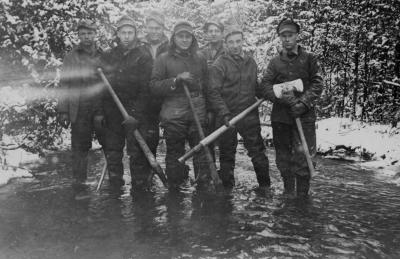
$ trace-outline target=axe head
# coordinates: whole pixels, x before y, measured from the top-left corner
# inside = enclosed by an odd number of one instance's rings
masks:
[[[297,79],[295,80],[286,82],[279,84],[277,84],[273,85],[273,89],[275,96],[279,99],[281,98],[283,93],[291,91],[296,92],[303,92],[304,87],[301,79]]]

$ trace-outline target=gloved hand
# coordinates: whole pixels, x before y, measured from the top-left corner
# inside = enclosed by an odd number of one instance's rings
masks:
[[[293,92],[294,91],[288,91],[283,93],[280,99],[283,104],[290,107],[294,106],[298,102],[298,98],[296,98]]]
[[[95,130],[100,132],[101,131],[105,128],[105,119],[104,115],[95,115],[93,121]]]
[[[126,132],[126,133],[135,131],[139,126],[139,121],[134,118],[135,117],[129,116],[127,119],[122,122],[122,124]]]
[[[58,121],[61,126],[65,129],[67,129],[69,127],[70,123],[69,117],[68,113],[61,113],[59,116],[59,117]]]
[[[229,121],[231,120],[231,115],[225,115],[223,118],[223,122],[226,127],[230,127],[231,125]]]
[[[182,87],[184,83],[188,86],[189,89],[193,86],[197,85],[195,80],[190,72],[184,72],[177,75],[176,80],[175,82],[177,87]]]
[[[296,118],[300,117],[302,115],[308,111],[308,108],[303,102],[299,101],[297,103],[292,106],[291,107],[290,112],[293,117]]]

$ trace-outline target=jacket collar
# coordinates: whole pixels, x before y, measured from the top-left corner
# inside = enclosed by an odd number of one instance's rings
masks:
[[[296,45],[296,47],[290,55],[294,56],[290,58],[288,55],[288,54],[287,50],[284,49],[280,51],[280,56],[282,60],[284,60],[288,61],[292,60],[296,58],[302,54],[304,50],[302,49],[304,48],[299,45]]]

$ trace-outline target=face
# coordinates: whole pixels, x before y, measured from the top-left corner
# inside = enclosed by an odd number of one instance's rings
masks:
[[[89,47],[93,45],[95,40],[96,34],[97,33],[93,30],[85,28],[80,28],[78,31],[78,36],[80,40],[80,43],[85,46]]]
[[[222,38],[222,30],[221,32],[220,28],[213,24],[212,24],[208,26],[206,33],[210,41],[215,43],[220,41]]]
[[[236,55],[240,55],[242,53],[243,47],[243,37],[241,33],[236,33],[232,35],[231,35],[226,38],[226,46],[230,54]]]
[[[176,34],[175,33],[174,39],[175,43],[180,49],[185,50],[189,49],[192,44],[193,40],[193,36],[189,32],[183,31],[180,32]]]
[[[125,47],[129,46],[135,39],[136,37],[136,33],[135,28],[134,28],[131,26],[124,26],[120,28],[117,33],[117,37],[118,37],[122,45]]]
[[[156,22],[152,20],[150,20],[146,25],[147,34],[151,41],[157,41],[161,40],[164,33],[164,29],[161,25]]]
[[[290,51],[294,49],[297,43],[297,40],[298,34],[294,32],[287,31],[282,33],[279,36],[282,43],[282,47],[287,50]]]

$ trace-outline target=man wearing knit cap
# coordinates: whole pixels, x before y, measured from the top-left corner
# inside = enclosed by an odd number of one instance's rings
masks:
[[[150,85],[152,93],[163,98],[163,102],[160,116],[167,148],[166,159],[166,171],[171,188],[178,188],[184,181],[187,176],[187,167],[179,162],[178,158],[182,156],[185,152],[185,142],[188,141],[191,147],[195,146],[199,142],[200,138],[187,97],[184,92],[183,85],[188,87],[197,114],[204,128],[206,121],[206,100],[215,109],[219,111],[218,103],[216,103],[215,94],[208,86],[208,70],[206,60],[197,54],[198,48],[192,25],[186,21],[180,21],[175,25],[170,42],[170,46],[168,52],[162,54],[156,59]],[[204,151],[201,151],[194,156],[193,163],[195,178],[199,177],[198,183],[201,187],[209,185],[210,177],[209,169]]]
[[[102,50],[96,47],[95,41],[97,26],[93,21],[87,20],[81,20],[77,26],[78,36],[80,40],[79,45],[73,48],[64,58],[60,82],[61,88],[64,89],[66,94],[60,97],[58,104],[58,111],[60,114],[60,121],[66,129],[71,122],[72,165],[73,177],[76,184],[81,185],[86,181],[87,177],[88,152],[91,147],[93,132],[100,133],[97,130],[101,128],[100,123],[104,118],[102,109],[101,86],[100,81],[96,74],[96,69],[99,64],[99,60]]]
[[[150,171],[150,166],[146,158],[136,140],[133,133],[135,129],[139,130],[147,143],[149,139],[147,132],[151,131],[144,115],[145,111],[145,103],[149,101],[148,86],[151,74],[152,64],[152,58],[142,43],[138,42],[135,21],[128,16],[124,16],[116,23],[117,33],[118,45],[102,56],[104,71],[111,85],[130,116],[128,120],[124,121],[120,111],[114,102],[111,96],[107,94],[104,99],[106,132],[104,147],[107,161],[110,183],[114,186],[119,187],[124,184],[123,177],[123,166],[122,162],[123,150],[126,140],[132,183],[132,190],[148,188]]]
[[[217,90],[220,101],[223,105],[224,114],[237,115],[251,105],[256,101],[256,95],[259,96],[260,90],[257,80],[257,65],[254,59],[243,52],[244,36],[241,27],[233,25],[225,29],[224,39],[227,48],[227,52],[219,57],[213,64],[210,69],[210,87]],[[258,110],[256,109],[235,125],[235,128],[232,127],[219,138],[220,168],[220,176],[225,187],[232,188],[235,184],[234,174],[236,149],[238,144],[237,137],[238,132],[242,136],[245,146],[251,159],[260,189],[264,190],[270,187],[269,163],[261,135],[261,131]],[[229,122],[224,118],[217,118],[217,124],[224,124],[229,126]]]
[[[295,122],[295,118],[300,118],[308,147],[312,156],[315,154],[316,148],[315,121],[316,117],[314,107],[323,89],[323,83],[317,58],[314,54],[308,52],[302,47],[297,44],[297,40],[300,26],[291,19],[283,19],[279,24],[277,28],[277,32],[281,40],[283,49],[278,55],[271,60],[262,81],[263,96],[273,103],[271,118],[273,133],[273,140],[276,153],[276,163],[283,179],[285,193],[292,194],[296,188],[297,195],[303,197],[308,195],[310,184],[310,174]],[[304,88],[302,92],[291,90],[283,92],[282,96],[278,96],[278,93],[274,93],[274,85],[291,81],[301,79]]]
[[[161,54],[168,50],[169,41],[164,33],[165,27],[165,18],[163,14],[157,11],[153,10],[148,13],[146,17],[146,36],[142,40],[142,41],[154,60]],[[150,139],[148,143],[150,150],[156,155],[157,148],[159,141],[159,122],[160,124],[159,115],[161,110],[162,98],[156,97],[158,96],[151,95],[151,99],[146,104],[146,114],[147,120],[152,126],[149,130],[148,135]]]

